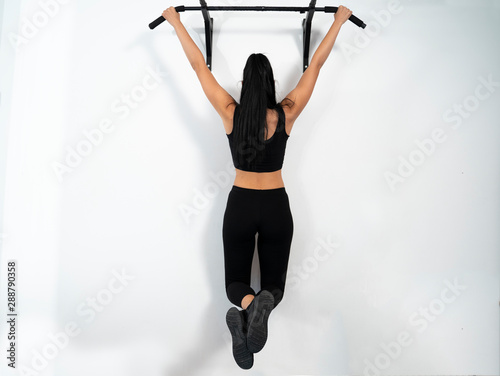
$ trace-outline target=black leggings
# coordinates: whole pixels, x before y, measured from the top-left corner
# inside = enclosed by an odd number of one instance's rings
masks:
[[[224,250],[225,284],[227,296],[234,305],[241,307],[241,300],[248,294],[256,295],[254,290],[250,286],[252,261],[255,247],[255,236],[258,232],[257,245],[261,276],[261,290],[267,290],[273,294],[276,307],[283,298],[288,263],[293,232],[293,220],[285,187],[264,190],[244,188],[233,185],[229,194],[223,221],[223,240]]]

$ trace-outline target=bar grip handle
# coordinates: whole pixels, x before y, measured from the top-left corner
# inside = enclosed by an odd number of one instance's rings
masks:
[[[149,28],[152,29],[156,28],[158,26],[166,20],[162,15],[155,20],[149,24]],[[185,10],[185,6],[181,5],[182,6],[176,6],[175,9],[178,13],[180,12],[184,12]]]
[[[355,16],[353,15],[351,15],[349,19],[352,22],[357,26],[363,28],[363,30],[366,26],[366,24],[361,20]],[[325,13],[336,13],[338,9],[338,7],[325,6]]]

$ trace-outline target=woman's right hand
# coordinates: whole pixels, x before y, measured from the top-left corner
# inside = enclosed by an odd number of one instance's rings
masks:
[[[349,18],[352,14],[352,11],[346,7],[341,5],[338,8],[337,12],[334,15],[334,22],[340,22],[341,25],[345,23]]]

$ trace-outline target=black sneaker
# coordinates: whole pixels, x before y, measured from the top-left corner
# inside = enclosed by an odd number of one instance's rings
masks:
[[[248,350],[246,342],[246,322],[244,312],[240,311],[235,307],[231,307],[226,314],[226,322],[232,336],[232,345],[233,357],[240,368],[245,369],[249,369],[253,366],[254,360],[253,354]]]
[[[248,320],[247,345],[248,349],[251,353],[257,353],[263,348],[267,340],[268,332],[267,324],[269,316],[274,306],[274,298],[270,291],[263,290],[256,296],[247,308]]]

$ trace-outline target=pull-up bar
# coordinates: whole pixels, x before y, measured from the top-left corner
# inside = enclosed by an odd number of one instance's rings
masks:
[[[302,20],[303,36],[303,70],[305,71],[308,67],[310,39],[312,19],[315,11],[330,13],[337,13],[338,7],[327,6],[320,8],[315,8],[316,0],[311,0],[308,7],[290,7],[268,6],[207,6],[206,0],[200,0],[201,6],[179,6],[175,7],[176,12],[181,12],[195,10],[201,10],[204,20],[205,25],[206,47],[207,54],[206,59],[207,66],[211,70],[213,30],[213,18],[210,17],[209,11],[266,11],[289,12],[294,12],[307,13],[306,18]],[[163,16],[161,16],[149,24],[150,29],[154,29],[166,20]],[[365,23],[352,14],[349,19],[356,25],[362,28],[366,27]]]

